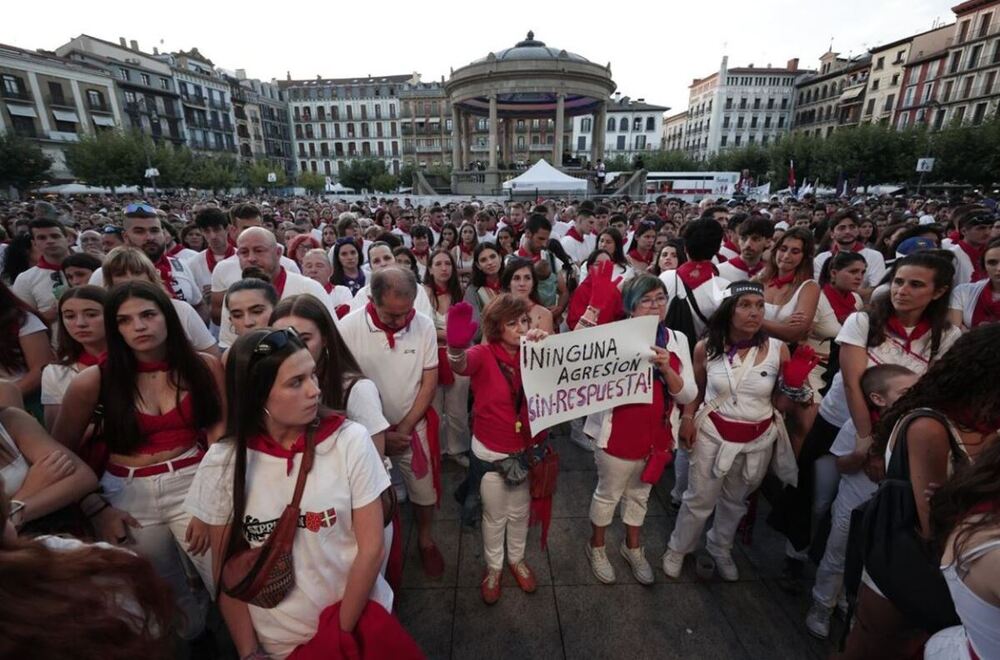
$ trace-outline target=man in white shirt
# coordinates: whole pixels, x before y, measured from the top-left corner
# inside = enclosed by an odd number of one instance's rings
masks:
[[[885,274],[885,262],[882,254],[865,246],[858,239],[859,233],[860,219],[856,211],[851,209],[847,209],[837,213],[832,220],[830,230],[833,241],[831,249],[817,255],[814,261],[814,278],[819,280],[823,266],[830,257],[842,250],[848,250],[860,253],[865,259],[867,266],[864,280],[860,294],[865,301],[869,300],[873,291]]]
[[[581,209],[577,214],[574,224],[560,240],[561,245],[571,259],[578,265],[583,264],[596,247],[596,238],[594,231],[596,221],[590,209]]]
[[[970,205],[966,207],[958,207],[952,215],[957,222],[961,238],[949,248],[955,254],[955,285],[979,281],[987,277],[982,261],[983,252],[990,238],[994,215],[985,207],[977,205]]]
[[[405,247],[412,248],[412,239],[410,232],[415,219],[415,215],[413,211],[403,211],[396,219],[396,227],[389,232],[400,237]]]
[[[392,250],[388,244],[383,242],[375,242],[369,248],[367,254],[367,263],[370,267],[370,274],[392,267],[396,265]],[[424,287],[420,286],[417,290],[416,296],[413,306],[419,312],[433,319],[433,313],[429,298]],[[364,308],[368,303],[371,297],[370,293],[371,281],[369,280],[355,295],[351,302],[351,311]]]
[[[752,216],[742,221],[737,229],[739,254],[718,265],[717,269],[719,276],[731,282],[748,280],[759,274],[764,269],[763,255],[774,233],[774,228],[770,221],[760,216]]]
[[[220,324],[224,296],[229,286],[241,279],[243,270],[235,253],[216,265],[211,274],[211,319],[214,324]],[[230,212],[231,223],[228,227],[228,239],[231,244],[235,245],[242,232],[251,227],[263,227],[263,219],[257,206],[248,203],[235,206]],[[300,270],[293,260],[280,256],[280,263],[289,273],[300,274]]]
[[[240,276],[246,268],[257,267],[270,277],[270,282],[278,294],[279,300],[302,294],[311,294],[326,307],[335,320],[336,315],[331,298],[320,284],[299,274],[290,272],[280,262],[280,249],[273,234],[261,227],[251,227],[244,231],[237,240],[236,257],[238,261]],[[229,310],[222,304],[219,341],[220,346],[228,347],[235,341],[236,336],[229,321]],[[219,267],[213,277],[213,293],[216,285],[216,277],[219,273]],[[224,304],[224,290],[222,295]]]
[[[342,320],[338,329],[342,338],[357,361],[364,375],[375,383],[381,396],[384,416],[393,425],[386,433],[386,451],[402,474],[417,523],[419,550],[424,571],[430,577],[440,577],[444,570],[443,558],[432,537],[433,512],[440,495],[438,491],[440,450],[437,435],[437,418],[431,406],[438,380],[437,336],[433,320],[415,310],[413,304],[420,287],[411,271],[392,266],[374,270],[371,280],[371,299],[365,306],[352,312]]]
[[[37,264],[18,275],[11,288],[16,296],[37,310],[47,322],[52,323],[56,318],[58,307],[58,296],[67,283],[61,271],[62,260],[69,255],[69,242],[63,226],[57,220],[47,219],[35,219],[28,224],[33,246],[40,254]]]
[[[201,230],[206,242],[206,248],[187,261],[196,283],[201,289],[205,297],[210,297],[212,275],[217,265],[226,259],[235,255],[235,245],[229,241],[229,220],[225,212],[215,207],[201,209],[195,217],[195,225]]]

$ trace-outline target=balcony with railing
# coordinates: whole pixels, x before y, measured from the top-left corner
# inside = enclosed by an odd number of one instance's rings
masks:
[[[68,98],[62,95],[54,96],[56,95],[50,95],[46,97],[46,101],[49,106],[55,108],[63,108],[75,110],[76,108],[75,102],[72,98]]]
[[[207,100],[205,96],[201,95],[190,95],[182,93],[181,97],[183,102],[191,105],[201,107],[205,107]]]
[[[5,87],[0,87],[0,97],[11,100],[30,101],[32,97],[28,91],[25,88],[9,89]]]

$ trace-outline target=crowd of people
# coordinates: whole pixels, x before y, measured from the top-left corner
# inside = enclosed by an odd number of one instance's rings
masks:
[[[447,570],[433,527],[441,499],[458,498],[464,523],[480,525],[485,564],[479,590],[486,605],[499,601],[504,565],[521,592],[536,591],[527,531],[538,522],[544,547],[558,470],[554,436],[594,456],[596,475],[581,558],[604,585],[620,581],[605,544],[617,510],[626,531],[617,551],[635,582],[652,586],[656,570],[643,549],[643,528],[652,487],[672,470],[675,523],[657,568],[677,580],[690,554],[700,577],[739,580],[733,544],[752,543],[759,497],[770,503],[766,522],[786,538],[782,587],[800,589],[810,561],[817,565],[805,630],[826,640],[835,615],[846,621],[838,658],[1000,658],[1000,324],[1000,216],[992,199],[859,198],[684,201],[678,198],[483,202],[473,199],[414,206],[409,199],[203,198],[164,194],[152,200],[86,195],[60,201],[0,202],[0,521],[0,657],[57,657],[73,644],[89,657],[162,657],[219,643],[205,629],[212,608],[221,613],[238,658],[418,658],[423,653],[394,615],[394,595],[402,582],[401,507],[411,507],[421,570],[432,580]],[[650,362],[655,381],[651,402],[616,406],[531,435],[519,357],[522,343],[625,319],[655,316]],[[458,492],[442,492],[442,461],[466,474]]]

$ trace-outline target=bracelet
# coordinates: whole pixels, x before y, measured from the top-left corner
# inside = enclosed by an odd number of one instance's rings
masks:
[[[96,490],[85,496],[80,500],[79,504],[84,515],[89,518],[110,504]]]

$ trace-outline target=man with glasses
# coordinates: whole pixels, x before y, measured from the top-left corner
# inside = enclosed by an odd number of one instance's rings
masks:
[[[36,265],[19,274],[12,285],[12,291],[19,298],[37,310],[47,322],[52,323],[56,320],[58,296],[67,284],[61,272],[61,263],[69,254],[69,244],[64,227],[58,221],[50,219],[35,219],[28,224],[33,246],[40,254]]]
[[[381,396],[384,417],[393,425],[386,433],[386,452],[402,475],[408,498],[413,505],[418,534],[418,548],[424,573],[431,578],[440,578],[444,572],[444,561],[432,535],[433,513],[440,496],[440,453],[437,416],[431,405],[438,382],[437,334],[432,319],[413,309],[417,294],[422,288],[411,271],[392,266],[373,270],[370,286],[370,298],[364,307],[353,311],[342,320],[338,328],[342,338],[357,361],[364,375],[375,383]]]
[[[410,234],[415,217],[413,211],[404,211],[396,219],[396,226],[390,233],[399,236],[402,240],[405,247],[412,248],[412,238]]]
[[[125,208],[123,237],[125,244],[142,250],[160,273],[161,279],[170,297],[190,303],[200,313],[205,313],[202,292],[195,282],[190,269],[181,259],[165,256],[167,233],[162,227],[160,218],[155,208],[148,204],[140,202],[130,204]],[[89,284],[102,286],[104,281],[102,269],[99,269],[92,274]]]

